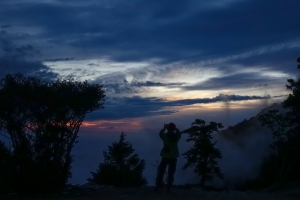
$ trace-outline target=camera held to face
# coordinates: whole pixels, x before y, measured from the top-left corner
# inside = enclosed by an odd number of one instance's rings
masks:
[[[168,131],[172,131],[176,129],[176,125],[175,124],[171,122],[172,123],[166,124],[164,124],[164,128],[170,130]]]
[[[168,129],[168,124],[164,124],[164,129]]]

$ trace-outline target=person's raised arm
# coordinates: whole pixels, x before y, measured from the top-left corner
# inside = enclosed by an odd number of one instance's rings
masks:
[[[159,133],[160,138],[163,140],[164,140],[164,133],[167,128],[167,124],[164,124],[164,128],[162,129],[161,130]]]
[[[182,134],[178,128],[175,128],[176,133],[178,136],[178,141],[179,141],[181,137],[181,133]]]

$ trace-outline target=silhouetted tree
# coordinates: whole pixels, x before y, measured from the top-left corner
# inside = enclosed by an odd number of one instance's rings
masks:
[[[270,146],[271,150],[270,156],[267,157],[263,165],[262,171],[258,179],[263,182],[265,186],[275,183],[280,184],[287,181],[300,181],[300,170],[299,172],[300,164],[300,119],[300,79],[296,81],[292,79],[288,79],[289,85],[286,85],[287,89],[291,90],[292,92],[287,99],[282,102],[282,106],[288,111],[280,114],[278,110],[273,110],[259,117],[259,121],[261,122],[263,126],[266,126],[272,130],[274,141]],[[300,57],[296,60],[300,64]],[[300,67],[298,64],[298,70]]]
[[[6,194],[10,192],[11,192],[12,188],[13,172],[12,167],[13,169],[12,161],[12,157],[11,152],[5,145],[1,140],[0,142],[0,194]]]
[[[197,175],[201,176],[200,186],[204,186],[205,182],[212,180],[214,175],[222,179],[224,175],[221,173],[220,169],[217,165],[216,159],[221,159],[222,155],[219,149],[215,148],[214,145],[218,142],[212,142],[211,133],[218,131],[223,127],[221,123],[211,122],[207,126],[204,120],[196,119],[192,124],[190,128],[183,131],[183,133],[188,133],[189,139],[188,137],[187,142],[191,141],[194,143],[192,148],[186,152],[182,154],[187,159],[187,163],[184,165],[183,169],[195,166],[194,170]]]
[[[125,135],[122,131],[120,138],[118,142],[113,142],[108,148],[108,152],[104,151],[103,150],[104,162],[99,164],[99,166],[96,172],[91,172],[92,178],[87,179],[90,182],[94,182],[100,184],[118,186],[132,186],[134,185],[139,186],[147,184],[147,181],[145,177],[143,177],[143,171],[145,168],[145,161],[139,158],[138,154],[133,154],[134,150],[132,146],[129,142],[125,141]]]
[[[21,73],[14,76],[8,75],[0,81],[0,126],[3,131],[8,134],[11,139],[12,144],[16,178],[15,183],[15,190],[19,193],[32,193],[37,192],[41,193],[60,189],[64,186],[71,175],[70,170],[72,160],[71,149],[75,145],[79,128],[87,113],[97,109],[103,108],[104,98],[105,96],[101,86],[97,84],[88,84],[87,81],[81,82],[76,82],[72,79],[68,80],[59,80],[48,82],[32,77],[24,77]]]

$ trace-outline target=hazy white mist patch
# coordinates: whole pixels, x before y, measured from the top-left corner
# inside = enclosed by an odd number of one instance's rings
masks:
[[[246,126],[239,131],[237,135],[232,133],[223,135],[222,132],[213,134],[213,139],[218,141],[216,147],[220,149],[223,155],[222,159],[218,161],[221,172],[225,174],[223,181],[217,178],[211,183],[219,187],[234,187],[235,184],[253,178],[258,174],[261,163],[263,159],[269,153],[269,145],[272,140],[271,132],[267,129],[260,126],[259,122],[251,117],[256,115],[260,110],[259,106],[255,109],[250,107],[247,109],[237,110],[233,109],[223,110],[214,113],[204,112],[194,113],[184,116],[177,113],[172,116],[166,116],[162,117],[156,116],[148,119],[143,119],[141,131],[128,132],[124,131],[127,136],[126,139],[131,142],[136,153],[138,153],[141,159],[145,159],[146,163],[146,167],[144,174],[148,181],[149,185],[154,185],[156,174],[156,166],[159,162],[161,158],[159,155],[163,145],[158,133],[162,128],[164,123],[174,122],[181,131],[189,127],[196,118],[203,119],[208,123],[211,121],[220,122],[227,126],[236,124],[244,119],[250,119],[251,127]],[[72,183],[81,184],[85,183],[87,178],[91,176],[89,171],[95,171],[100,163],[103,159],[102,150],[107,151],[107,147],[114,141],[119,139],[120,133],[100,133],[96,135],[88,135],[80,134],[79,143],[74,149],[75,161],[72,166],[73,178],[69,181]],[[200,178],[193,172],[193,168],[189,168],[185,170],[182,169],[186,161],[182,155],[178,159],[175,177],[174,184],[199,183]],[[178,144],[180,153],[181,154],[188,150],[192,145],[191,141],[186,143],[187,135],[183,134],[181,139]],[[230,124],[224,123],[228,118],[230,118]]]

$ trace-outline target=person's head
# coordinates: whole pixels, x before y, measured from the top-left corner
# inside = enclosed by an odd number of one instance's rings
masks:
[[[167,127],[168,131],[174,131],[176,129],[176,125],[175,124],[171,122],[171,123],[168,124],[168,129]]]

